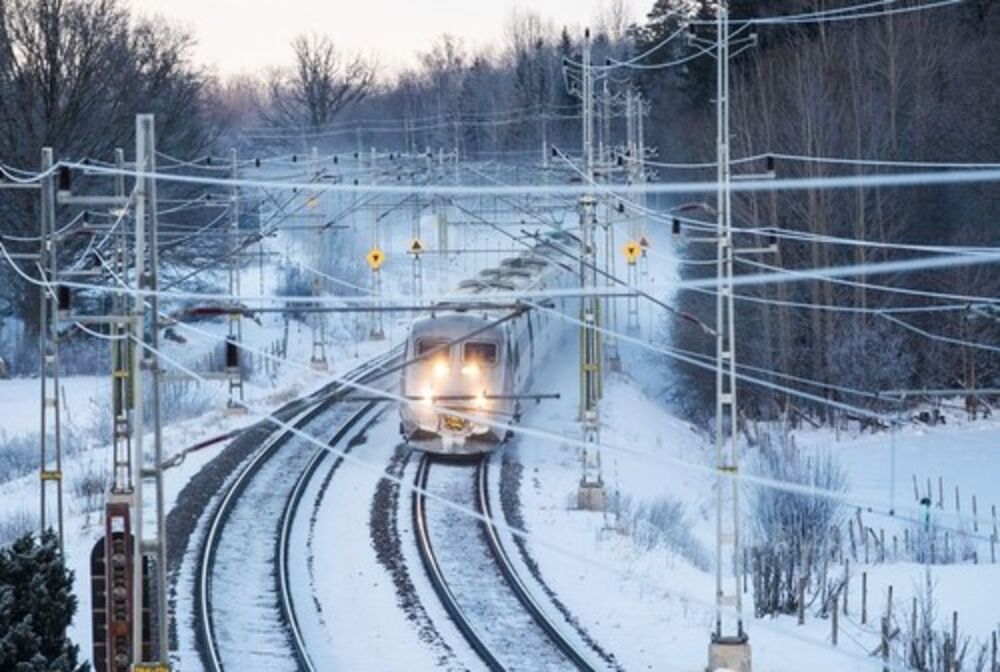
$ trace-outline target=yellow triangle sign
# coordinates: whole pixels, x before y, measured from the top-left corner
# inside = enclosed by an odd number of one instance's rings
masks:
[[[383,251],[377,247],[372,247],[365,257],[368,264],[373,270],[378,270],[385,261],[385,255]]]
[[[621,248],[626,259],[630,264],[634,263],[641,253],[642,249],[639,243],[630,240]]]

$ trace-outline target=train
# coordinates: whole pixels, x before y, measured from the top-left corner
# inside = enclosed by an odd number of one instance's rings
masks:
[[[427,315],[413,320],[406,335],[404,360],[416,360],[403,370],[401,383],[400,432],[407,443],[418,442],[423,451],[445,455],[475,455],[489,452],[510,436],[510,429],[497,429],[495,422],[510,424],[520,419],[523,398],[534,374],[544,370],[544,362],[565,335],[567,322],[542,310],[529,309],[512,318],[511,300],[502,298],[504,293],[541,292],[577,286],[578,280],[572,260],[558,249],[577,249],[580,240],[566,232],[554,231],[539,235],[534,246],[460,283],[452,293],[460,298]],[[580,299],[558,296],[545,300],[560,311],[573,310],[572,302]],[[462,303],[474,304],[475,308],[461,308]]]

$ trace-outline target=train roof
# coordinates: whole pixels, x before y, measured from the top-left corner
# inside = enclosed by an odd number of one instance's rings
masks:
[[[567,233],[558,231],[539,235],[539,242],[525,252],[502,260],[498,266],[488,268],[479,272],[477,276],[460,282],[453,293],[460,295],[466,295],[484,298],[491,294],[528,290],[538,287],[549,274],[565,270],[565,264],[558,263],[562,255],[552,248],[552,244],[571,245],[576,242],[576,238]]]

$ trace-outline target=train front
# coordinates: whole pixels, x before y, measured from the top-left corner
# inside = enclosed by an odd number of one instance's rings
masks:
[[[496,418],[507,420],[510,414],[509,401],[491,398],[505,393],[507,383],[503,355],[506,333],[502,324],[485,329],[492,320],[486,317],[462,313],[445,313],[418,319],[413,322],[407,344],[406,359],[423,358],[404,369],[402,380],[402,394],[408,400],[401,405],[401,430],[408,440],[432,439],[423,446],[427,451],[457,454],[472,454],[488,452],[502,433],[495,430],[487,421]],[[478,332],[474,337],[464,338],[472,332]]]

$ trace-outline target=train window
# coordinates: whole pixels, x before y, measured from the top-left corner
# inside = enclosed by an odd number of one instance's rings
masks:
[[[464,361],[469,362],[474,361],[489,364],[496,364],[498,357],[498,345],[492,342],[470,341],[464,344]]]
[[[441,352],[450,357],[449,350],[451,348],[443,347],[448,345],[449,341],[440,339],[419,339],[416,343],[416,356],[422,356],[432,352]]]

